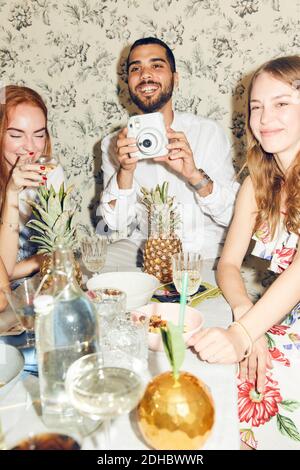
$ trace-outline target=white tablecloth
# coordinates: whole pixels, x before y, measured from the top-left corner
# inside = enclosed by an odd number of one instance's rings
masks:
[[[224,450],[239,448],[239,439],[237,409],[236,366],[213,365],[201,362],[191,350],[187,350],[186,357],[182,369],[190,372],[198,376],[207,384],[211,391],[215,403],[216,419],[213,431],[206,444],[204,449]],[[24,374],[23,378],[14,387],[7,396],[0,401],[0,410],[3,429],[6,436],[6,442],[8,447],[23,438],[30,432],[36,433],[46,431],[40,417],[40,410],[38,404],[39,387],[37,378],[30,375]],[[113,421],[111,428],[111,449],[131,450],[148,449],[137,428],[134,412],[129,415],[124,415]],[[231,321],[231,312],[224,298],[220,296],[214,299],[210,299],[199,304],[198,309],[203,313],[205,320],[205,326],[221,326],[226,327]],[[149,352],[149,369],[153,376],[170,368],[164,353]],[[101,427],[93,436],[85,439],[82,444],[85,449],[99,449],[103,443]],[[214,273],[210,268],[209,263],[205,263],[203,279],[208,282],[215,283]]]

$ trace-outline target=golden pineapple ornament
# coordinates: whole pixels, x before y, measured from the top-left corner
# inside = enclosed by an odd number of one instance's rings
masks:
[[[176,230],[180,223],[180,219],[176,211],[174,204],[174,197],[168,196],[168,183],[164,182],[162,186],[158,185],[150,191],[143,187],[141,190],[143,196],[142,201],[146,208],[148,213],[148,233],[149,235],[144,248],[144,271],[154,276],[164,283],[172,281],[172,273],[171,258],[173,254],[182,251],[181,241],[176,234]]]
[[[63,182],[57,193],[51,185],[50,189],[41,187],[37,191],[37,201],[27,201],[31,207],[34,217],[25,225],[38,233],[31,237],[30,241],[38,245],[38,254],[43,254],[44,258],[41,265],[40,271],[42,278],[48,273],[48,277],[44,285],[45,290],[52,284],[52,254],[55,250],[57,245],[62,245],[67,248],[73,248],[76,240],[75,229],[73,226],[73,217],[76,210],[72,197],[73,185],[65,190]],[[79,263],[74,259],[74,274],[79,285],[82,286],[82,275]]]
[[[148,385],[144,395],[138,406],[138,423],[143,436],[148,445],[157,450],[196,450],[202,448],[210,435],[214,424],[215,414],[213,400],[205,384],[197,377],[187,372],[180,372],[179,369],[184,359],[185,347],[182,337],[182,333],[178,327],[169,322],[166,332],[161,329],[165,350],[173,368],[173,372],[166,372],[155,377]]]

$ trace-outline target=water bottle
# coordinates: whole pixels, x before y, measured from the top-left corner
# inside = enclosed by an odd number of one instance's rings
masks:
[[[65,389],[65,379],[68,368],[77,359],[87,354],[98,352],[99,348],[99,334],[96,313],[93,305],[85,295],[77,283],[73,274],[73,268],[74,258],[71,250],[61,247],[53,253],[53,282],[48,295],[42,295],[36,298],[34,304],[37,316],[36,321],[36,343],[38,362],[41,401],[43,421],[50,427],[78,425],[80,418],[77,411],[72,407]]]

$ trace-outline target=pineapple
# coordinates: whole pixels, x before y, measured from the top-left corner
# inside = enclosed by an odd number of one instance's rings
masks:
[[[145,206],[148,212],[149,232],[148,239],[145,245],[144,252],[144,271],[155,276],[163,283],[172,281],[172,273],[171,256],[176,253],[182,251],[182,246],[180,241],[175,232],[180,223],[180,219],[174,207],[174,197],[168,196],[168,183],[164,182],[161,186],[158,185],[150,191],[143,187],[141,188],[142,198],[142,202]]]
[[[26,225],[38,233],[30,238],[31,242],[38,244],[38,254],[44,254],[44,259],[42,263],[40,271],[42,276],[48,274],[49,276],[45,284],[45,288],[48,288],[51,283],[52,258],[51,255],[57,245],[61,244],[66,247],[73,248],[76,241],[75,233],[75,229],[72,225],[72,220],[76,209],[72,200],[71,195],[73,187],[69,187],[65,192],[64,183],[61,184],[58,194],[51,185],[50,189],[41,187],[37,191],[37,195],[38,201],[27,201],[32,208],[32,212],[35,218],[29,221]],[[74,266],[75,276],[79,285],[82,285],[82,275],[79,264],[76,260]]]

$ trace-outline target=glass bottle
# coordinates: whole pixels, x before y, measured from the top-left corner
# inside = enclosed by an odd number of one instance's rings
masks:
[[[39,374],[40,390],[43,419],[47,426],[72,425],[78,423],[79,417],[76,411],[71,405],[65,389],[65,379],[68,368],[75,360],[87,354],[98,352],[99,348],[99,334],[96,313],[93,305],[80,288],[75,279],[73,272],[74,258],[71,250],[60,247],[53,254],[53,280],[50,295],[43,295],[36,298],[34,303],[37,315],[36,324],[36,340]]]

